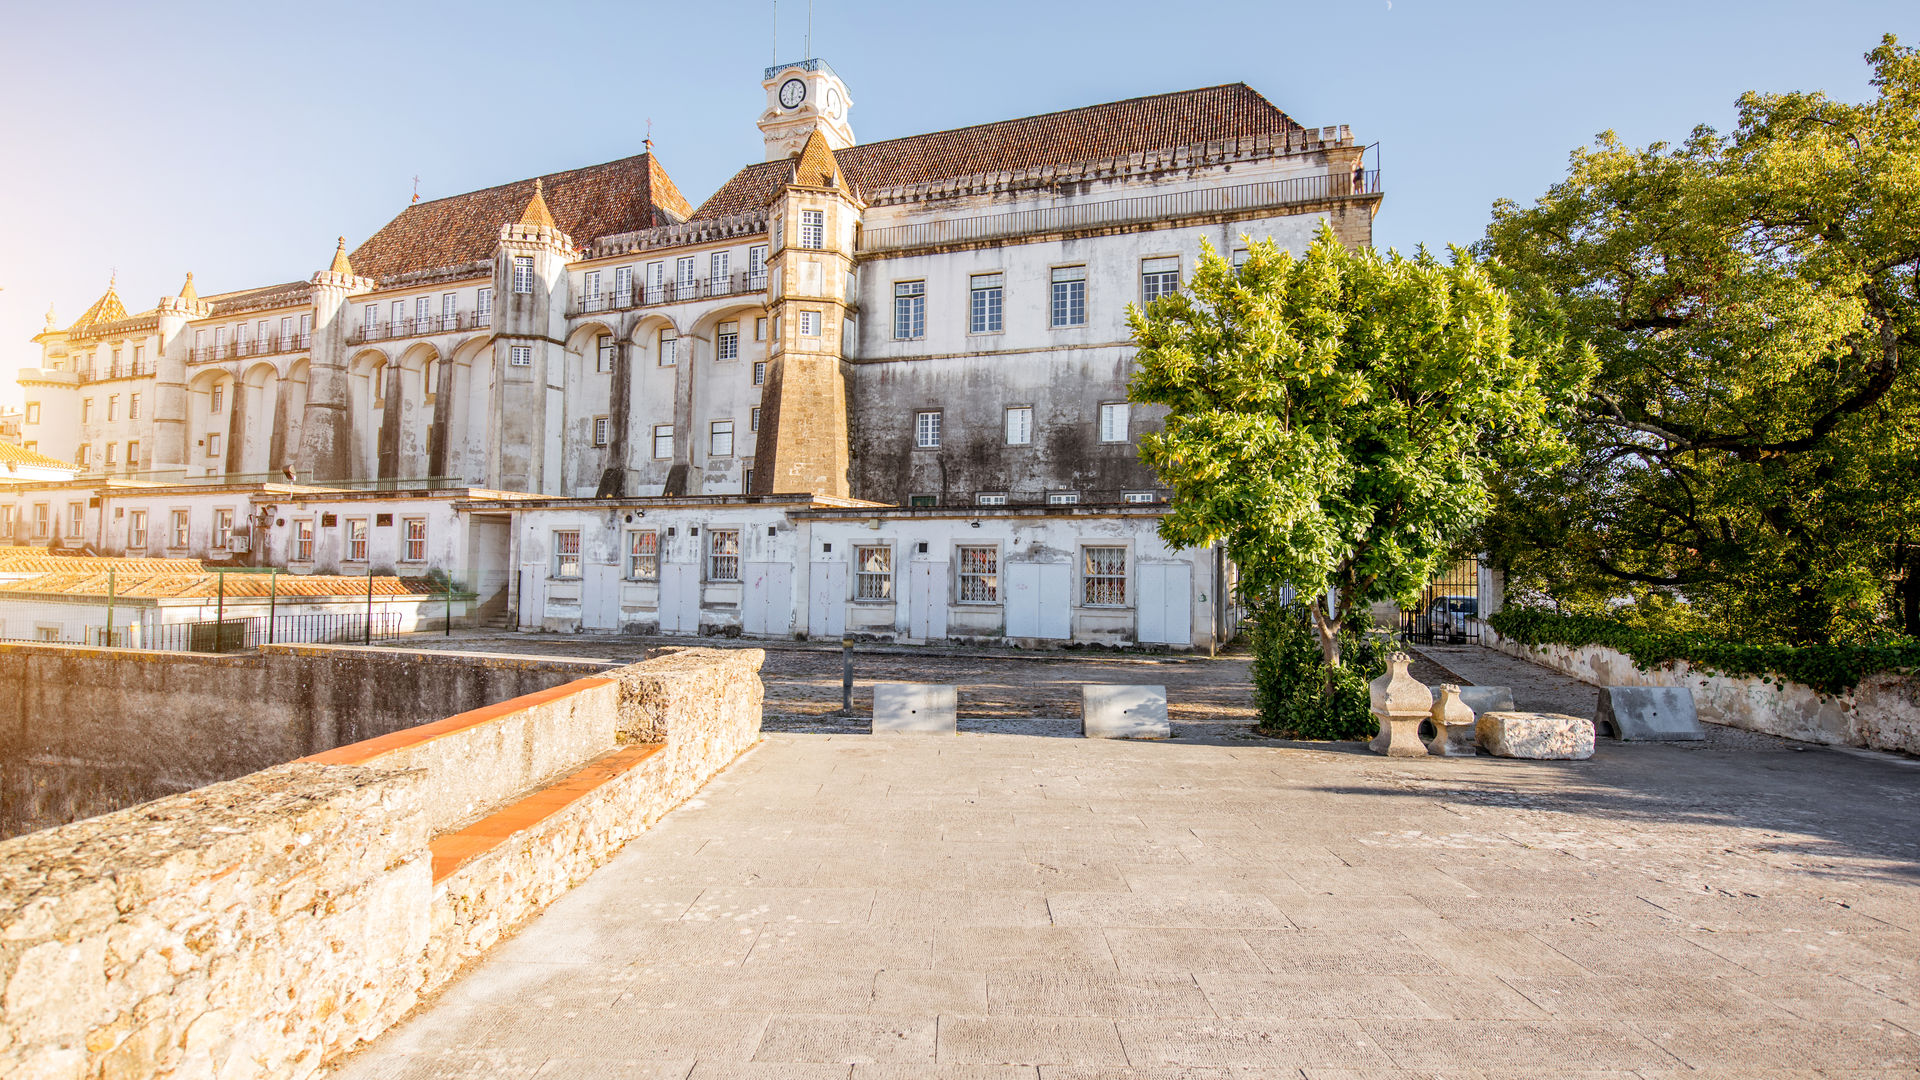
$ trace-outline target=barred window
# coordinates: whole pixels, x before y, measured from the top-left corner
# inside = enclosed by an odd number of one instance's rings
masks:
[[[1126,582],[1126,551],[1125,547],[1090,546],[1083,548],[1084,569],[1083,588],[1083,602],[1089,606],[1123,606],[1127,603]]]
[[[739,355],[738,344],[739,338],[737,320],[719,323],[716,341],[716,359],[722,361],[738,360]]]
[[[1142,260],[1141,266],[1142,280],[1142,303],[1146,304],[1179,291],[1179,257],[1157,257]]]
[[[628,577],[634,580],[643,581],[658,580],[658,530],[633,530],[628,533]]]
[[[1000,273],[972,275],[970,279],[970,332],[976,334],[1001,332],[1003,328],[1004,276]]]
[[[709,529],[709,566],[708,581],[727,582],[738,581],[740,576],[740,535],[738,529]]]
[[[820,210],[801,210],[800,248],[809,249],[820,249],[824,247],[824,212]]]
[[[963,603],[998,603],[998,548],[993,546],[960,546],[958,550],[958,600]]]
[[[859,600],[880,601],[893,599],[892,586],[893,582],[891,548],[885,545],[864,545],[855,547],[856,584],[855,598]]]
[[[894,305],[894,338],[903,340],[920,339],[925,336],[925,281],[896,282]]]
[[[941,429],[942,413],[938,411],[921,411],[916,414],[915,431],[915,444],[917,448],[938,448],[941,444]]]
[[[554,539],[552,577],[559,579],[572,579],[581,577],[580,534],[579,530],[556,530],[553,535]]]
[[[422,518],[403,519],[404,537],[403,561],[414,562],[424,561],[426,557],[426,520]]]
[[[1056,267],[1052,272],[1051,319],[1052,327],[1082,326],[1086,324],[1086,266]]]
[[[517,256],[513,258],[511,286],[515,294],[529,294],[533,293],[534,269],[534,259],[530,256]]]
[[[347,560],[357,562],[366,561],[368,554],[368,522],[364,519],[355,519],[347,521],[348,552]]]

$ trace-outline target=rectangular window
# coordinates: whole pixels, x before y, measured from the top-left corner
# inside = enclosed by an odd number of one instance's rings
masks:
[[[715,582],[739,581],[740,534],[738,529],[709,529],[709,550],[708,580]]]
[[[311,313],[300,315],[299,328],[299,332],[301,339],[300,346],[305,348],[306,342],[306,338],[310,335],[311,329]]]
[[[285,316],[280,321],[278,340],[278,347],[285,349],[294,348],[293,331],[293,320],[292,316]],[[139,363],[139,350],[136,350],[136,364]]]
[[[217,433],[208,433],[206,440],[207,457],[213,459],[220,457],[221,443],[221,435]]]
[[[761,413],[761,407],[756,406],[750,409],[750,423],[749,428],[750,432],[756,432],[759,430]]]
[[[216,352],[225,353],[227,349],[228,332],[228,328],[224,326],[214,328],[215,346]]]
[[[1244,266],[1250,256],[1250,249],[1246,247],[1236,247],[1232,249],[1230,263],[1236,270]]]
[[[1123,502],[1131,504],[1152,504],[1155,500],[1154,492],[1149,491],[1130,491],[1123,494]]]
[[[716,341],[716,360],[723,361],[737,360],[739,355],[738,342],[738,321],[723,321],[718,326]]]
[[[764,384],[768,364],[764,361],[758,361],[753,364],[752,375],[752,384],[758,386]]]
[[[659,332],[658,343],[658,355],[657,360],[658,366],[674,366],[677,361],[677,332],[672,329],[664,329]]]
[[[91,444],[81,444],[78,449],[78,457],[77,464],[84,468],[91,466],[92,448]]]
[[[1084,568],[1083,589],[1083,603],[1089,606],[1123,607],[1127,601],[1126,578],[1126,548],[1114,546],[1089,546],[1083,549]]]
[[[766,341],[767,321],[766,317],[757,317],[755,320],[754,335],[754,340],[759,341]]]
[[[960,603],[999,603],[997,574],[998,550],[995,546],[960,546],[957,553],[958,559],[957,597]]]
[[[45,503],[36,503],[34,507],[34,529],[33,534],[36,539],[43,539],[48,537],[51,528],[50,505]]]
[[[894,301],[894,338],[901,340],[922,339],[925,334],[925,281],[920,281],[896,282]]]
[[[970,332],[976,334],[1001,332],[1003,328],[1003,309],[1004,277],[1002,273],[976,274],[970,277]]]
[[[598,371],[602,373],[609,373],[613,371],[616,351],[616,341],[612,335],[599,335],[597,339],[596,366]]]
[[[743,489],[744,493],[754,493],[754,476],[755,470],[750,467],[744,470]]]
[[[127,442],[126,463],[129,468],[137,467],[139,460],[139,450],[140,444],[138,440],[131,440]]]
[[[1029,406],[1013,406],[1005,409],[1005,436],[1007,445],[1030,445],[1032,440],[1032,428],[1033,408]]]
[[[517,294],[529,294],[533,293],[534,273],[534,259],[530,256],[514,256],[512,266],[512,278],[511,283],[512,291]]]
[[[483,317],[490,316],[492,303],[493,291],[491,287],[479,287],[476,294],[476,315]]]
[[[314,523],[312,519],[300,519],[295,521],[295,545],[294,560],[299,561],[311,561],[313,556],[314,538]],[[176,512],[176,523],[179,519],[181,512]]]
[[[241,322],[234,327],[233,338],[237,352],[245,353],[248,340],[248,324]],[[112,369],[115,374],[119,374],[119,356],[117,350],[114,356]]]
[[[614,275],[614,298],[617,305],[624,306],[631,303],[633,283],[633,269],[630,265],[616,268]]]
[[[129,420],[136,420],[140,419],[141,411],[140,407],[141,403],[141,394],[132,392],[129,396],[129,403],[128,416]]]
[[[710,278],[715,292],[722,291],[723,283],[727,283],[730,271],[730,253],[722,251],[712,253],[710,257]]]
[[[430,333],[434,327],[433,322],[432,299],[429,295],[416,298],[414,307],[415,333]]]
[[[1051,326],[1056,327],[1082,326],[1086,324],[1086,266],[1055,267],[1052,272]]]
[[[800,247],[806,249],[822,249],[824,245],[824,210],[801,210]]]
[[[224,386],[216,385],[210,390],[210,413],[217,414],[222,410]]]
[[[133,350],[133,363],[136,374],[141,373],[141,369],[144,361],[144,346],[136,345]]]
[[[697,295],[695,271],[695,259],[691,257],[681,257],[676,260],[676,298],[685,299]]]
[[[643,302],[650,304],[656,304],[664,301],[665,285],[665,263],[657,261],[647,264],[646,270],[646,294]]]
[[[1130,441],[1129,425],[1130,411],[1129,403],[1124,402],[1117,403],[1102,403],[1099,408],[1100,438],[1102,442],[1119,443]]]
[[[1142,284],[1141,292],[1143,305],[1179,291],[1179,257],[1156,257],[1142,260],[1141,266]]]
[[[93,398],[84,398],[82,402],[81,415],[81,420],[83,424],[92,422],[93,404]]]
[[[976,504],[984,506],[996,506],[1007,505],[1007,492],[981,492],[976,494]]]
[[[635,530],[628,533],[628,578],[640,581],[651,581],[658,579],[658,532],[654,530]]]
[[[404,300],[394,300],[391,304],[391,323],[394,333],[398,334],[407,332],[406,304]]]
[[[938,448],[941,444],[941,433],[942,413],[938,411],[921,411],[916,414],[915,425],[915,447],[920,448]]]
[[[583,296],[589,300],[598,300],[601,290],[601,271],[593,270],[584,272]]]
[[[652,455],[655,459],[662,460],[670,459],[674,456],[673,439],[673,425],[655,425],[652,431]]]
[[[816,311],[803,310],[798,313],[798,333],[803,336],[820,336],[820,313]]]
[[[108,399],[106,420],[110,423],[117,421],[119,412],[119,395],[109,395]],[[33,419],[28,422],[37,422],[37,407],[33,412]]]
[[[81,537],[84,526],[85,503],[72,501],[69,505],[69,517],[67,535],[69,539],[77,539]]]
[[[370,303],[363,308],[362,325],[363,336],[372,336],[377,333],[378,319],[378,305]]]
[[[234,510],[226,508],[222,508],[214,510],[213,546],[216,551],[224,551],[231,546],[234,517]]]
[[[610,440],[610,416],[595,416],[592,421],[593,445],[598,446],[606,446]]]
[[[560,579],[574,579],[582,576],[582,568],[580,552],[580,532],[576,530],[556,530],[553,535],[554,539],[552,577]]]
[[[749,248],[748,253],[748,262],[749,288],[758,289],[764,287],[766,264],[768,249],[767,245],[756,245]]]
[[[1075,505],[1079,503],[1080,497],[1078,492],[1050,492],[1047,496],[1047,505]]]
[[[426,556],[426,536],[427,524],[425,518],[403,518],[403,532],[404,538],[403,561],[415,562],[424,561]]]
[[[530,367],[532,363],[532,350],[530,346],[516,346],[510,346],[510,353],[509,360],[510,366],[521,367]]]
[[[118,444],[109,442],[105,444],[104,460],[106,466],[111,467],[118,465]]]
[[[171,511],[171,535],[170,546],[174,549],[186,549],[189,544],[189,512],[183,508]],[[311,556],[310,534],[309,543],[306,549],[306,558]],[[306,522],[310,532],[311,521]]]
[[[14,534],[15,528],[15,508],[10,505],[0,505],[0,536],[11,538]]]
[[[134,510],[129,512],[129,549],[135,551],[145,551],[148,542],[147,527],[147,516],[145,511]]]
[[[891,547],[884,545],[856,545],[854,551],[856,574],[855,599],[863,601],[889,601],[893,599],[892,588],[893,583]]]
[[[40,423],[41,415],[41,410],[40,403],[36,402],[27,402],[25,408],[25,413],[24,422],[28,424],[36,424]]]
[[[368,523],[366,519],[351,519],[346,522],[348,548],[347,557],[348,561],[365,562],[368,556]]]
[[[440,317],[442,331],[457,329],[457,293],[448,292],[442,295]]]
[[[709,457],[729,457],[733,455],[734,433],[734,420],[716,420],[711,423]]]

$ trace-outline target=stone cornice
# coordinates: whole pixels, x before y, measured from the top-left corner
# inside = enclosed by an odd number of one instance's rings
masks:
[[[312,277],[311,284],[314,289],[325,288],[337,288],[352,294],[374,290],[376,282],[372,279],[355,275],[326,270],[317,272]]]
[[[605,236],[595,242],[588,258],[602,258],[647,250],[686,246],[767,232],[769,217],[765,211],[748,211],[737,214],[670,224],[633,232]]]

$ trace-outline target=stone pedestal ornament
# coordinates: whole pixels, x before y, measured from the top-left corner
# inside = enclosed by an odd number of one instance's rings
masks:
[[[1480,746],[1496,757],[1554,760],[1583,760],[1591,757],[1594,749],[1594,726],[1590,720],[1565,714],[1512,711],[1490,711],[1481,715],[1477,722],[1477,738]]]
[[[1435,733],[1427,744],[1429,753],[1435,756],[1475,756],[1477,752],[1476,716],[1473,709],[1463,700],[1460,687],[1454,684],[1441,684],[1430,714]]]
[[[1370,709],[1379,724],[1379,733],[1368,745],[1375,753],[1398,757],[1427,756],[1429,751],[1420,738],[1419,727],[1431,716],[1433,696],[1429,688],[1411,676],[1408,670],[1411,659],[1406,653],[1394,653],[1388,659],[1389,670],[1370,684]]]

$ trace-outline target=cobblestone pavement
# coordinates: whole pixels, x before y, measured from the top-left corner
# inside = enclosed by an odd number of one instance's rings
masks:
[[[1015,731],[936,737],[777,733],[341,1072],[350,1080],[480,1077],[1189,1078],[1393,1079],[1920,1078],[1920,770],[1768,739],[1709,747],[1604,743],[1591,762],[1378,758],[1353,745],[1273,744],[1226,724],[1149,744],[1058,738],[1048,721],[1005,720]]]

